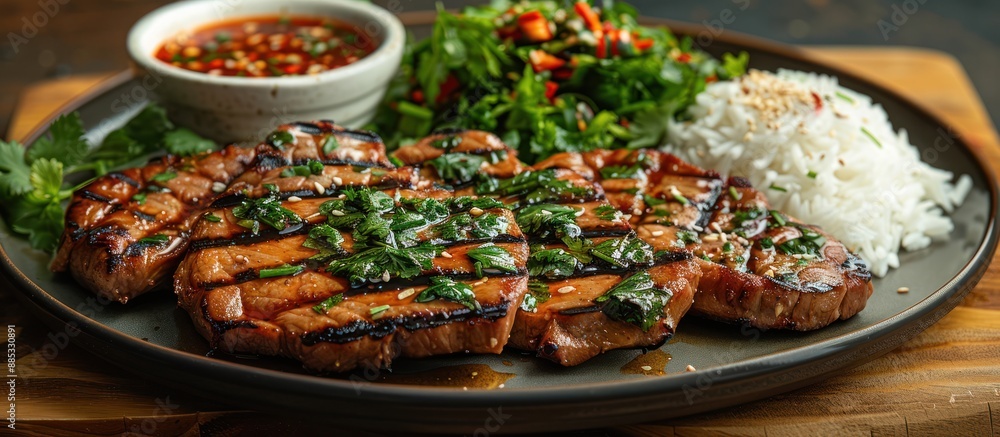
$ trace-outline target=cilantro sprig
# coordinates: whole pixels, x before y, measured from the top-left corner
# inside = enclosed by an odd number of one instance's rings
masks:
[[[64,205],[74,191],[89,182],[87,176],[99,176],[117,168],[139,165],[147,161],[150,155],[162,151],[178,155],[187,155],[214,149],[216,144],[186,129],[175,126],[167,117],[164,108],[149,104],[121,128],[110,132],[99,145],[93,147],[86,138],[82,120],[77,113],[62,114],[50,125],[47,133],[26,148],[17,141],[0,141],[0,202],[4,218],[15,233],[27,237],[34,248],[46,251],[54,250],[64,228]]]

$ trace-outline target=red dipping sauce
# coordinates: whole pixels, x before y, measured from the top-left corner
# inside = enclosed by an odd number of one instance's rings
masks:
[[[304,16],[275,16],[246,17],[235,20],[215,23],[192,32],[180,34],[164,42],[155,53],[155,57],[161,61],[188,70],[213,75],[251,77],[263,77],[313,75],[351,64],[365,57],[377,48],[378,42],[364,34],[355,26],[328,18]]]

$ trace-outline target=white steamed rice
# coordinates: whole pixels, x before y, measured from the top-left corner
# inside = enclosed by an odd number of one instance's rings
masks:
[[[691,121],[675,122],[670,127],[670,143],[665,149],[696,164],[728,175],[745,177],[766,194],[775,209],[779,209],[804,222],[820,225],[868,262],[874,274],[881,276],[899,265],[899,247],[912,251],[928,247],[933,239],[946,237],[954,227],[946,213],[961,204],[971,187],[971,179],[964,174],[953,184],[953,173],[934,168],[920,161],[919,151],[909,142],[906,130],[895,131],[882,107],[873,103],[868,97],[839,86],[835,77],[783,70],[776,74],[754,71],[738,80],[713,83],[701,94],[690,109]],[[823,102],[816,110],[816,96]]]

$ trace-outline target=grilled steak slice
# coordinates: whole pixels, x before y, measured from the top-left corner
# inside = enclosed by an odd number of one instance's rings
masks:
[[[539,356],[566,366],[576,365],[608,350],[662,344],[673,334],[680,319],[690,306],[699,275],[689,254],[682,252],[655,258],[650,247],[638,239],[629,224],[616,209],[605,201],[603,189],[574,171],[562,169],[530,171],[512,166],[507,159],[482,158],[486,155],[512,157],[515,153],[494,136],[476,131],[444,133],[396,151],[394,156],[410,165],[422,165],[421,160],[429,159],[422,173],[441,184],[454,186],[460,194],[493,196],[510,205],[517,214],[517,222],[532,244],[527,266],[530,276],[529,293],[518,312],[510,338],[511,346],[536,352]]]
[[[234,183],[230,193],[216,201],[193,227],[191,248],[174,277],[180,305],[189,312],[199,331],[221,351],[280,355],[296,358],[311,370],[340,372],[359,367],[389,367],[395,357],[418,357],[454,353],[499,353],[506,343],[515,313],[526,289],[528,248],[511,212],[496,201],[457,197],[445,190],[413,189],[414,169],[359,169],[354,166],[328,166],[309,176],[280,178],[289,168],[253,169]],[[295,177],[322,184],[323,190],[302,190],[311,184]],[[324,182],[338,180],[330,187]]]
[[[566,366],[576,365],[609,350],[653,346],[663,343],[673,335],[680,319],[690,307],[700,274],[694,261],[681,259],[641,271],[623,280],[622,274],[604,274],[553,281],[533,281],[529,283],[529,291],[537,303],[535,308],[525,307],[517,314],[509,343],[516,348],[535,351],[541,356]],[[610,305],[634,305],[628,302],[610,301],[597,302],[611,290],[621,287],[627,292],[632,282],[640,282],[644,288],[639,290],[655,290],[667,300],[659,319],[642,328],[611,311],[622,308]],[[627,308],[623,310],[634,312],[644,308]]]
[[[303,165],[314,159],[331,164],[349,164],[384,167],[389,166],[384,147],[376,136],[360,132],[348,131],[327,122],[293,124],[280,127],[265,143],[251,149],[230,146],[220,151],[186,158],[170,156],[158,159],[144,167],[115,172],[101,177],[75,193],[66,214],[66,227],[51,267],[54,272],[68,272],[83,286],[105,299],[125,303],[132,298],[166,284],[187,248],[189,230],[202,209],[214,201],[238,175],[243,180],[253,180],[256,173],[244,173],[252,164],[256,172],[290,163]]]
[[[158,159],[145,167],[111,173],[98,178],[74,194],[66,214],[66,228],[51,266],[54,272],[70,272],[77,282],[105,299],[124,303],[136,296],[160,286],[173,271],[187,247],[187,236],[195,213],[211,201],[221,190],[253,160],[254,151],[231,146],[222,151],[183,159],[171,156]]]
[[[499,178],[509,178],[528,169],[517,158],[517,152],[510,148],[494,135],[483,131],[455,131],[433,134],[411,145],[397,150],[392,154],[404,165],[415,165],[423,167],[422,176],[427,180],[437,180],[452,186],[465,186],[480,173]]]
[[[723,179],[713,172],[700,169],[663,152],[618,150],[556,155],[535,167],[573,169],[594,179],[603,187],[609,200],[619,209],[631,215],[640,237],[657,250],[686,250],[695,256],[702,272],[692,311],[697,314],[722,321],[744,323],[759,328],[810,330],[821,328],[835,321],[850,318],[863,309],[872,292],[871,275],[863,261],[851,253],[839,242],[815,227],[802,224],[770,208],[764,195],[740,178]]]

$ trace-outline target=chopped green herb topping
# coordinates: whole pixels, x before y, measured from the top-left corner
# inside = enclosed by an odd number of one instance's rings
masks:
[[[422,244],[417,246],[406,248],[376,247],[356,253],[348,257],[331,261],[326,270],[334,275],[345,276],[355,286],[362,285],[368,281],[379,282],[384,276],[407,279],[420,275],[422,271],[432,268],[432,261],[440,252],[440,248],[427,244]]]
[[[216,223],[221,222],[222,219],[218,216],[213,213],[208,213],[203,216],[203,218],[207,221]]]
[[[530,280],[527,287],[527,291],[520,307],[523,310],[527,312],[535,312],[537,309],[537,305],[546,302],[551,298],[551,294],[549,290],[549,286],[545,283],[537,280]]]
[[[596,195],[591,186],[576,186],[570,181],[557,179],[555,170],[546,169],[535,171],[527,171],[508,179],[497,179],[485,177],[475,187],[476,194],[483,195],[520,196],[524,204],[528,205],[567,199],[568,198],[589,198]]]
[[[728,189],[730,196],[735,200],[739,200],[742,198],[742,194],[734,187],[729,185]]]
[[[444,154],[426,163],[434,168],[440,178],[445,182],[450,184],[459,185],[465,184],[473,181],[479,174],[481,168],[487,162],[487,158],[482,156],[463,153],[456,153],[452,154]]]
[[[403,167],[406,165],[405,164],[402,160],[397,157],[393,155],[390,155],[388,159],[389,159],[390,163],[397,167]]]
[[[668,201],[661,199],[651,196],[647,194],[643,194],[643,199],[647,206],[651,207],[666,204]],[[685,200],[686,203],[686,199]]]
[[[696,232],[687,230],[679,230],[675,233],[679,241],[685,244],[692,244],[701,242]]]
[[[854,99],[839,91],[837,91],[836,93],[835,91],[835,96],[841,99],[853,104],[855,101]]]
[[[295,144],[296,140],[295,136],[291,133],[287,131],[275,131],[266,138],[266,143],[279,150],[284,150],[285,146]]]
[[[637,164],[630,166],[608,166],[601,168],[600,172],[602,179],[631,179],[639,177],[642,172],[642,167]]]
[[[453,149],[459,145],[462,141],[462,137],[457,135],[451,135],[443,138],[431,141],[430,145],[435,148],[445,150],[449,150]]]
[[[802,233],[802,237],[788,240],[779,245],[778,248],[781,252],[790,255],[799,254],[819,257],[822,253],[821,252],[822,247],[826,244],[826,238],[820,234],[809,228],[804,226],[797,226]]]
[[[333,258],[344,256],[347,252],[342,246],[344,239],[341,233],[327,224],[320,224],[310,229],[307,239],[303,242],[302,246],[308,248],[316,250],[320,252],[310,258],[311,259],[321,261],[327,261]]]
[[[159,234],[154,235],[150,236],[137,240],[134,244],[141,247],[154,246],[158,246],[167,243],[170,239],[167,235]]]
[[[314,311],[321,314],[325,314],[329,309],[343,302],[345,294],[341,293],[330,297],[324,300],[318,304],[312,307]]]
[[[285,230],[289,225],[301,223],[303,219],[283,206],[274,191],[270,191],[266,196],[256,199],[245,199],[233,209],[233,215],[241,220],[237,224],[243,227],[251,229],[253,234],[258,234],[260,229],[260,223],[264,223],[278,230]]]
[[[320,205],[319,212],[327,217],[328,224],[335,228],[342,229],[358,227],[361,222],[367,218],[377,217],[392,210],[395,206],[395,201],[386,194],[380,191],[365,187],[360,188],[348,187],[342,191],[345,199],[336,199],[327,201]]]
[[[445,200],[447,207],[453,212],[462,212],[470,210],[473,208],[479,208],[485,210],[499,208],[508,208],[503,203],[493,198],[488,197],[457,196]]]
[[[371,308],[369,311],[371,316],[376,316],[386,311],[390,308],[390,305],[386,304],[382,305]]]
[[[622,213],[616,208],[609,204],[603,204],[593,210],[595,216],[601,220],[608,221],[617,221],[622,217]]]
[[[772,184],[769,187],[769,189],[782,192],[786,192],[788,191],[786,188]]]
[[[145,193],[138,193],[134,195],[133,195],[131,199],[136,202],[140,205],[144,205],[147,199],[147,194]]]
[[[581,229],[576,223],[577,214],[580,210],[571,206],[552,204],[541,204],[522,207],[517,214],[516,221],[524,233],[539,238],[558,237],[576,237],[580,235]]]
[[[808,177],[812,179],[816,179],[817,175],[818,174],[814,171],[810,171],[812,170],[808,171],[807,176]]]
[[[600,259],[615,267],[622,268],[630,268],[634,266],[650,264],[653,260],[653,250],[648,244],[638,238],[633,233],[628,236],[623,238],[606,240],[593,247],[590,252],[593,257]]]
[[[284,178],[298,176],[306,177],[312,175],[317,175],[322,174],[324,167],[321,161],[313,160],[309,160],[306,165],[291,166],[286,168],[280,173],[280,177]]]
[[[733,216],[732,221],[733,226],[739,228],[748,228],[751,226],[752,222],[764,217],[767,215],[767,211],[762,208],[754,208],[750,209],[732,211]]]
[[[687,198],[680,194],[674,194],[673,196],[675,200],[685,206],[686,206],[690,203],[688,199]]]
[[[151,177],[150,181],[157,182],[166,182],[173,179],[177,177],[177,173],[172,171],[166,171],[155,175]]]
[[[497,246],[492,243],[487,243],[467,251],[467,256],[474,261],[474,267],[477,277],[482,278],[484,269],[493,269],[509,273],[517,273],[516,261],[508,251],[501,247]]]
[[[421,303],[428,302],[438,299],[443,299],[461,304],[471,310],[480,310],[481,306],[478,302],[471,286],[443,276],[429,278],[430,285],[419,294],[414,300]]]
[[[335,135],[331,134],[324,139],[322,149],[324,154],[328,156],[341,145]]]
[[[770,249],[774,247],[774,243],[772,238],[768,237],[763,237],[765,238],[760,239],[760,244],[763,250],[764,249]]]
[[[286,264],[275,268],[263,269],[259,271],[259,278],[263,279],[268,278],[284,276],[292,276],[302,272],[306,267],[302,265],[293,265]]]
[[[882,144],[881,143],[867,128],[863,127],[861,127],[861,129],[862,133],[866,136],[880,148],[882,148]]]
[[[663,317],[663,310],[673,295],[670,291],[657,288],[648,272],[642,271],[627,278],[601,296],[595,299],[596,303],[603,304],[602,311],[612,319],[622,321],[636,325],[647,331],[658,321]]]
[[[776,225],[780,227],[786,225],[787,221],[785,217],[779,212],[775,210],[771,210],[769,213],[771,217],[775,220]]]
[[[539,277],[543,276],[551,279],[571,276],[577,270],[578,266],[582,269],[582,265],[575,256],[560,248],[549,249],[533,250],[527,261],[527,266],[529,271],[529,275],[533,277]]]
[[[399,202],[401,206],[415,211],[422,216],[429,222],[438,222],[448,217],[450,209],[447,201],[430,198],[400,198]]]
[[[433,232],[438,238],[444,241],[450,241],[454,242],[470,239],[479,239],[492,238],[505,232],[508,228],[510,224],[506,217],[490,213],[486,213],[477,217],[466,213],[455,215],[443,223],[434,227]]]
[[[725,242],[722,248],[724,253],[729,253],[733,251],[733,247],[732,243],[728,242]]]

